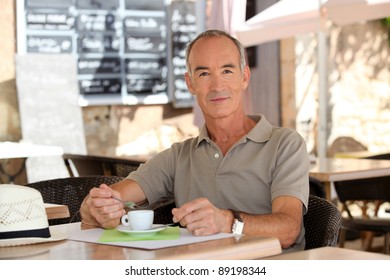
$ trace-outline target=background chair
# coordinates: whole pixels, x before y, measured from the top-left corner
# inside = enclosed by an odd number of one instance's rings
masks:
[[[378,154],[370,156],[364,157],[366,159],[375,159],[386,160],[390,160],[390,153],[381,153],[383,154]]]
[[[101,175],[112,176],[127,177],[127,175],[138,168],[141,163],[145,162],[145,160],[140,160],[111,157],[101,156],[86,155],[74,154],[64,154],[63,157],[64,161],[69,173],[71,177],[80,176]]]
[[[343,206],[344,211],[347,213],[347,217],[344,217],[342,221],[342,229],[340,232],[340,247],[344,247],[345,236],[346,230],[365,231],[378,232],[376,233],[384,234],[384,253],[389,253],[390,233],[390,218],[381,218],[377,216],[379,208],[378,206],[384,202],[390,202],[390,176],[383,177],[378,177],[355,180],[341,181],[334,182],[335,189],[339,199]],[[370,215],[367,210],[363,210],[361,214],[356,211],[352,211],[351,206],[357,201],[364,201],[366,204],[370,201],[375,204],[373,214]],[[364,244],[365,250],[368,250],[372,240],[370,240]]]
[[[349,152],[354,152],[367,151],[367,147],[357,140],[351,137],[347,136],[343,136],[336,138],[329,147],[327,151],[327,156],[329,157],[333,157],[337,156],[338,153]]]
[[[381,154],[378,154],[370,156],[365,157],[365,159],[369,159],[390,160],[390,153],[385,153]],[[385,210],[386,213],[390,213],[390,208],[388,208],[386,209]],[[378,208],[377,212],[379,210]],[[378,207],[380,206],[379,204]]]
[[[339,232],[341,225],[341,214],[337,207],[334,204],[327,200],[310,194],[309,199],[308,210],[304,217],[305,235],[306,243],[305,250],[315,248],[329,246],[335,247],[337,243]]]

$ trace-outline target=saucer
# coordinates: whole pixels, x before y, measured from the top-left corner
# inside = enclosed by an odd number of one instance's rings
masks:
[[[155,224],[157,225],[153,225],[151,229],[145,230],[133,230],[128,226],[120,225],[115,228],[120,232],[128,234],[135,237],[147,237],[152,236],[163,230],[165,230],[168,226],[161,225],[159,224]]]

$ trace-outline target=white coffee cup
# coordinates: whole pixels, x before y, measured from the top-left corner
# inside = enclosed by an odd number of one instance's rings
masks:
[[[133,230],[147,230],[152,228],[154,216],[154,211],[152,210],[133,210],[122,216],[121,221],[122,225],[128,226]]]

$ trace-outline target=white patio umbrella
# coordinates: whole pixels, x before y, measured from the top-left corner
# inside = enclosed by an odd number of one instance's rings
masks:
[[[323,5],[327,13],[327,17],[335,23],[339,25],[344,25],[358,22],[383,18],[390,16],[390,0],[329,0]]]
[[[344,25],[369,20],[384,18],[390,16],[390,0],[281,0],[245,22],[241,27],[236,30],[236,34],[240,41],[247,47],[252,46],[301,34],[323,30],[325,30],[325,23],[327,19],[339,25]]]
[[[322,23],[320,13],[320,5],[318,0],[282,0],[269,7],[248,20],[235,33],[244,46],[248,47],[301,34],[317,31],[320,29]]]
[[[390,16],[390,0],[281,0],[245,22],[236,32],[237,38],[247,47],[257,45],[263,43],[312,32],[317,32],[318,38],[319,107],[318,118],[319,119],[317,144],[318,144],[317,156],[321,158],[326,157],[327,120],[326,108],[328,95],[327,66],[326,28],[325,22],[329,20],[337,24],[342,25],[358,22],[383,18]]]

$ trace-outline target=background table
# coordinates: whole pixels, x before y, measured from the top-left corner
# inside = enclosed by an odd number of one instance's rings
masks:
[[[390,160],[354,159],[356,158],[326,158],[322,159],[318,159],[315,163],[311,165],[309,175],[324,183],[327,199],[331,200],[331,183],[337,181],[350,180],[386,176],[390,176]]]
[[[68,206],[64,205],[56,204],[46,203],[44,204],[47,216],[50,221],[50,219],[69,218],[70,216],[70,214]]]
[[[3,180],[0,176],[0,183],[13,183],[18,176],[25,170],[26,159],[31,157],[54,156],[62,156],[64,152],[63,148],[58,146],[40,145],[35,144],[21,141],[22,142],[0,142],[0,175],[4,174],[3,175],[7,178]],[[7,171],[3,166],[1,160],[11,160],[13,159],[22,159],[20,166],[11,172]]]
[[[50,156],[61,155],[64,153],[63,148],[57,146],[41,145],[34,144],[26,142],[0,142],[0,159],[23,158],[42,156]]]

